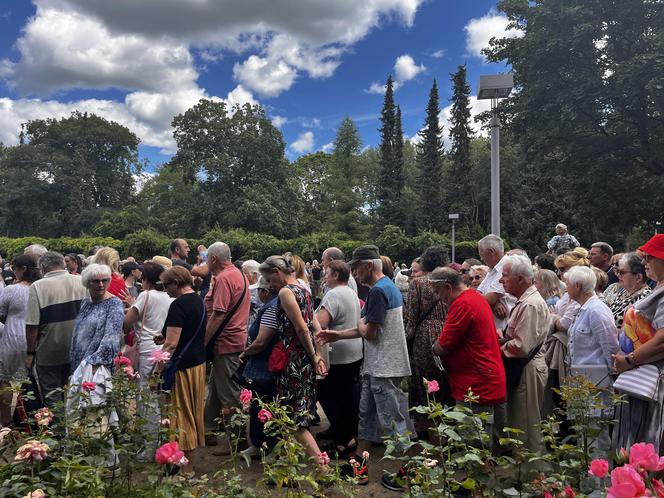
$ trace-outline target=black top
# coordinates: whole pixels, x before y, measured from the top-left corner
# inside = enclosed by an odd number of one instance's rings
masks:
[[[181,266],[185,268],[189,271],[193,270],[193,266],[189,263],[187,261],[179,259],[171,259],[173,265],[176,266]]]
[[[163,333],[164,337],[168,326],[182,328],[178,344],[172,356],[173,359],[177,358],[182,350],[187,344],[194,334],[198,334],[178,363],[178,370],[184,370],[204,363],[206,359],[204,344],[204,339],[206,319],[201,323],[202,316],[205,312],[202,298],[197,293],[188,293],[177,298],[171,303],[165,323]]]

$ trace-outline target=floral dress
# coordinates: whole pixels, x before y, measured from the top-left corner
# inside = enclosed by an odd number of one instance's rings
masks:
[[[278,300],[277,313],[277,319],[279,326],[279,338],[283,343],[287,351],[295,340],[294,349],[290,351],[288,364],[285,371],[276,378],[276,390],[282,404],[289,406],[293,411],[293,417],[299,428],[309,428],[314,415],[316,400],[316,375],[313,365],[304,348],[300,343],[292,323]],[[304,320],[306,323],[313,343],[313,312],[311,294],[305,289],[297,285],[290,284],[285,287],[293,292]]]
[[[25,321],[27,310],[29,287],[19,284],[14,284],[5,288],[0,296],[0,316],[6,316],[4,325],[0,323],[0,382],[7,382],[25,379],[27,374],[25,367],[26,340],[25,331]]]
[[[435,364],[432,346],[437,340],[441,334],[447,311],[447,307],[441,302],[426,277],[412,279],[409,289],[404,316],[405,333],[409,350],[412,375],[409,392],[409,406],[427,405],[427,391],[424,385],[424,379],[438,381],[441,385],[443,402],[449,402],[449,388],[445,377]]]

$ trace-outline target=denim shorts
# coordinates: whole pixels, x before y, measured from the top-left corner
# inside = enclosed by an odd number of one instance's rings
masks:
[[[382,442],[381,435],[389,436],[404,435],[409,431],[410,422],[408,408],[408,395],[400,389],[401,377],[374,377],[367,374],[363,375],[359,408],[359,415],[358,438],[378,443]]]

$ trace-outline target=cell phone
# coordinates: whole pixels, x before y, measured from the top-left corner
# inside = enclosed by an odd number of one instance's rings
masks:
[[[203,251],[199,252],[200,261],[204,262],[207,262],[208,256],[208,255],[207,251]]]

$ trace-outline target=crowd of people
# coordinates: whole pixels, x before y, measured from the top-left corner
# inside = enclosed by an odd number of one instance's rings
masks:
[[[487,430],[498,437],[503,427],[518,428],[526,449],[544,451],[540,421],[562,405],[558,389],[570,375],[584,375],[592,383],[610,391],[614,378],[645,364],[664,367],[664,235],[655,235],[635,252],[616,254],[607,242],[593,242],[587,251],[560,223],[545,252],[531,259],[521,248],[506,250],[503,239],[491,234],[478,241],[478,259],[450,262],[445,247],[427,247],[410,265],[394,263],[373,244],[355,248],[349,261],[339,248],[329,247],[312,264],[293,254],[273,255],[262,261],[233,261],[229,246],[222,241],[197,248],[195,264],[187,240],[174,239],[168,257],[159,255],[140,263],[108,247],[94,247],[89,255],[61,254],[34,244],[13,260],[0,291],[0,388],[31,377],[45,406],[65,401],[66,387],[115,368],[119,354],[131,356],[138,382],[147,389],[149,380],[159,374],[177,409],[170,420],[189,462],[180,471],[189,476],[196,467],[196,449],[205,446],[220,446],[213,454],[222,456],[230,451],[217,436],[241,405],[241,388],[253,390],[245,455],[255,457],[275,443],[265,433],[258,399],[276,400],[288,408],[297,427],[296,438],[323,471],[327,464],[321,453],[363,462],[361,455],[388,435],[428,439],[431,422],[408,409],[428,402],[427,382],[438,382],[437,399],[446,404],[461,404],[476,412],[487,413]],[[596,421],[617,419],[615,427],[603,426],[594,446],[599,455],[638,442],[650,442],[660,449],[664,427],[664,388],[651,400],[628,396],[626,402],[598,413]],[[146,420],[145,434],[157,432],[162,415],[153,395],[139,397],[136,407]],[[12,424],[12,394],[0,397],[0,425]],[[369,481],[367,465],[348,467],[360,485]],[[402,489],[394,475],[384,474],[380,480],[388,490]],[[329,421],[329,428],[314,434],[321,409]],[[155,450],[148,443],[137,459],[152,459]]]

